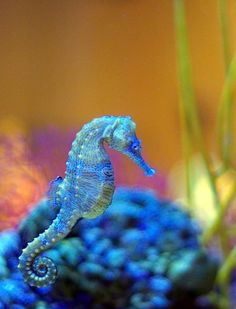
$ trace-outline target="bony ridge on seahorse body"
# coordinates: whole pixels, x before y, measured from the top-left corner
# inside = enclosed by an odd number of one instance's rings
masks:
[[[135,124],[128,115],[127,117],[104,116],[93,120],[82,127],[81,131],[77,134],[68,157],[66,173],[64,179],[60,177],[56,178],[51,184],[48,194],[48,203],[57,205],[60,209],[56,217],[50,226],[23,249],[18,266],[22,273],[25,281],[32,286],[40,287],[48,285],[56,281],[57,269],[52,260],[44,256],[39,256],[43,253],[57,242],[67,236],[79,218],[94,218],[102,214],[111,203],[114,191],[114,174],[112,165],[107,153],[103,145],[105,141],[112,148],[126,155],[130,158],[142,168],[147,176],[152,176],[155,172],[144,160],[141,155],[141,144],[135,133]]]

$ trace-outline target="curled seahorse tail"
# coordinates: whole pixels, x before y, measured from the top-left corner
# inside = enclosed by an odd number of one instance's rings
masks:
[[[52,223],[47,230],[46,230],[31,242],[27,246],[22,252],[21,256],[19,258],[19,262],[18,267],[22,274],[24,279],[29,285],[39,287],[46,286],[55,282],[57,275],[57,269],[53,261],[49,258],[44,256],[39,255],[50,248],[58,241],[64,238],[71,230],[74,225],[78,219],[78,215],[76,211],[68,211],[68,208],[66,211],[62,208]]]
[[[57,270],[56,266],[53,261],[49,258],[44,256],[34,257],[34,253],[29,254],[29,248],[27,248],[26,252],[22,253],[22,254],[19,259],[19,263],[18,267],[21,271],[24,279],[29,285],[39,287],[45,286],[54,283],[56,279],[57,275]],[[28,257],[28,256],[32,256],[32,260]]]

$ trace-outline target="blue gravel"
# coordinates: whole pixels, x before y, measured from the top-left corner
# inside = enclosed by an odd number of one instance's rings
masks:
[[[58,268],[58,277],[55,284],[45,288],[33,288],[24,283],[17,267],[17,260],[23,247],[47,227],[56,215],[58,209],[49,207],[45,199],[24,219],[18,230],[11,230],[0,233],[0,308],[11,308],[15,309],[28,308],[45,309],[82,308],[101,309],[105,308],[129,309],[202,308],[204,307],[196,305],[199,296],[206,294],[212,289],[217,269],[217,262],[202,249],[198,241],[200,230],[195,221],[175,203],[158,199],[152,191],[148,190],[121,188],[115,194],[112,205],[102,216],[92,220],[80,220],[68,237],[44,254],[54,260]],[[205,308],[213,308],[208,304],[203,304]]]

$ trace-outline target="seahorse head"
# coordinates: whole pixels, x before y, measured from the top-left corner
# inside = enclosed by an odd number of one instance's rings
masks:
[[[141,141],[137,137],[135,132],[136,126],[132,120],[130,116],[124,117],[114,117],[114,122],[108,126],[104,132],[104,138],[110,147],[126,155],[143,169],[144,173],[148,176],[155,174],[155,170],[153,169],[146,163],[141,154]]]

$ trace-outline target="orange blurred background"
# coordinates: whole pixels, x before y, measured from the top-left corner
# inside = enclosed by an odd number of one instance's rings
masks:
[[[159,169],[168,170],[181,158],[181,141],[179,123],[178,96],[173,5],[173,0],[107,0],[33,1],[29,0],[19,1],[2,1],[0,3],[0,102],[1,118],[13,116],[22,121],[26,129],[29,130],[50,124],[62,127],[77,127],[97,116],[106,114],[123,115],[131,115],[137,124],[138,134],[141,138],[149,161],[155,162]],[[186,2],[188,29],[193,67],[194,83],[200,109],[201,116],[207,139],[210,145],[215,136],[215,117],[224,78],[223,56],[216,0],[191,0]],[[228,0],[228,6],[231,46],[234,51],[236,32],[236,1]]]

